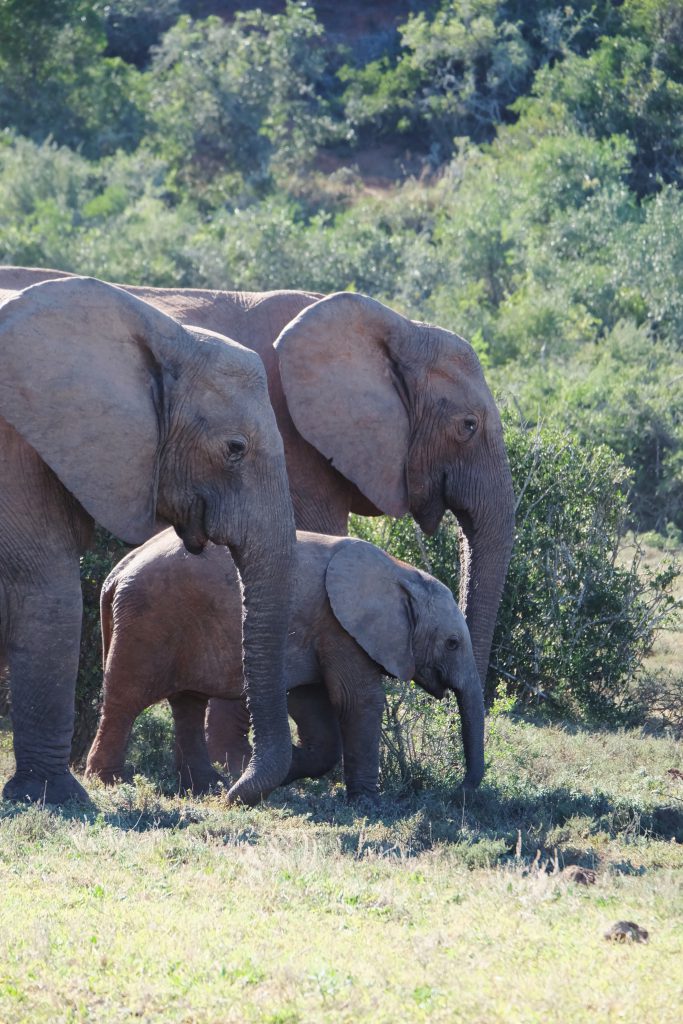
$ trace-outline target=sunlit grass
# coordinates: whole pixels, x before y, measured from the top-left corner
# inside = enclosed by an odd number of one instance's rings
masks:
[[[680,1020],[683,932],[683,784],[669,769],[683,770],[683,754],[673,738],[643,738],[636,733],[576,732],[498,717],[491,726],[488,778],[480,794],[464,805],[456,793],[435,789],[404,798],[386,794],[376,810],[348,806],[339,784],[327,781],[284,790],[256,810],[228,809],[220,797],[188,800],[164,794],[147,778],[113,790],[91,785],[92,808],[62,813],[1,805],[0,1018],[3,1022],[213,1022],[424,1021],[503,1022],[640,1020],[666,1023]],[[651,933],[647,945],[614,945],[602,937],[614,920],[634,919]],[[587,864],[598,872],[595,886],[579,886],[564,879],[561,868],[570,863]]]

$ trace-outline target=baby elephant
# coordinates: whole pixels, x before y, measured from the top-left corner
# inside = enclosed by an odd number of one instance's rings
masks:
[[[455,691],[460,711],[467,769],[465,786],[476,787],[483,776],[484,705],[466,623],[449,589],[428,574],[402,563],[365,541],[298,532],[285,673],[291,712],[298,724],[300,743],[294,747],[292,767],[286,781],[325,774],[342,756],[348,796],[375,795],[378,789],[380,733],[384,701],[383,674],[414,681],[439,700],[450,690]],[[103,704],[98,731],[88,758],[86,774],[110,782],[122,776],[127,742],[137,714],[166,697],[172,706],[176,738],[176,761],[183,786],[198,793],[223,780],[211,765],[204,734],[205,709],[209,697],[240,698],[243,691],[240,583],[227,548],[208,545],[203,554],[189,556],[173,530],[165,530],[125,557],[106,579],[101,598],[105,670]]]

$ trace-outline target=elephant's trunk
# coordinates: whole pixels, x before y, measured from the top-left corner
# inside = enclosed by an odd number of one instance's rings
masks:
[[[504,455],[504,462],[493,479],[489,480],[485,488],[479,483],[476,502],[464,511],[462,503],[451,504],[460,526],[460,589],[459,600],[469,628],[474,656],[487,703],[495,696],[486,687],[489,659],[495,624],[514,538],[514,493],[510,471]]]
[[[282,480],[272,496],[276,515],[256,526],[251,518],[245,543],[230,549],[240,573],[244,590],[245,615],[243,629],[245,690],[253,731],[252,757],[243,774],[229,791],[228,799],[254,805],[280,784],[288,773],[291,761],[291,743],[284,678],[284,654],[289,618],[290,587],[295,536],[290,501],[283,469]]]
[[[473,673],[471,679],[456,689],[456,694],[461,720],[461,727],[466,766],[466,774],[463,784],[466,789],[478,788],[484,774],[484,722],[485,714],[483,696],[478,676]]]

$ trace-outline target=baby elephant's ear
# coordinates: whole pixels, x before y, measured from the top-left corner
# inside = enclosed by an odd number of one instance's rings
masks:
[[[346,539],[340,543],[327,567],[325,585],[334,615],[342,626],[365,651],[375,661],[390,675],[410,681],[416,671],[413,650],[413,627],[408,594],[402,585],[402,568],[397,562],[374,545],[360,540]]]

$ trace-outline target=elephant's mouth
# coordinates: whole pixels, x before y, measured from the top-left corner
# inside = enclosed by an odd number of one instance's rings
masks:
[[[206,505],[204,500],[200,495],[195,495],[190,506],[187,522],[175,527],[176,532],[182,541],[187,551],[193,554],[201,554],[209,540],[205,527],[205,521]]]
[[[443,683],[441,679],[435,676],[420,676],[419,678],[415,677],[415,681],[418,686],[437,700],[442,700],[450,688]]]

